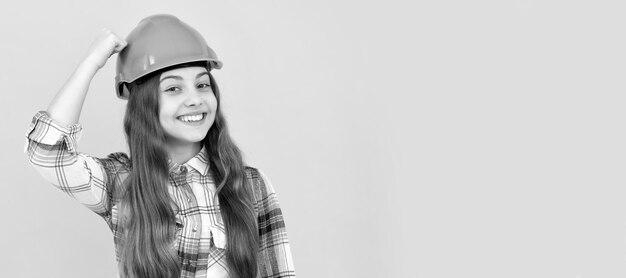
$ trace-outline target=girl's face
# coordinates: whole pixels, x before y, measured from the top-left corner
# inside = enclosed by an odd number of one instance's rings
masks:
[[[167,143],[171,146],[194,146],[204,139],[214,121],[217,107],[217,100],[210,85],[210,79],[206,68],[200,67],[184,67],[163,72],[160,76],[159,93],[159,121],[165,132]]]

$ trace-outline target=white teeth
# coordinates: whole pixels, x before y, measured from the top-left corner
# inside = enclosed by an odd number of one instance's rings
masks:
[[[187,122],[193,122],[202,120],[204,116],[204,114],[199,114],[195,115],[191,115],[177,117],[182,121]]]

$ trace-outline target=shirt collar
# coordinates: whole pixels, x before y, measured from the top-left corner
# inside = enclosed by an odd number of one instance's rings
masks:
[[[194,169],[203,176],[207,176],[209,168],[209,162],[207,152],[204,145],[198,154],[197,154],[185,163],[181,165],[172,161],[171,159],[168,160],[169,172],[180,173],[184,166],[190,167]]]

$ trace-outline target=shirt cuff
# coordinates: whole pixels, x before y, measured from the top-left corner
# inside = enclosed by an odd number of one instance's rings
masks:
[[[81,135],[82,127],[80,123],[78,123],[66,126],[52,119],[46,111],[39,111],[33,118],[31,123],[26,133],[26,140],[25,151],[26,151],[30,141],[34,141],[46,145],[57,145],[65,143],[68,151],[72,153],[77,153],[77,143]]]

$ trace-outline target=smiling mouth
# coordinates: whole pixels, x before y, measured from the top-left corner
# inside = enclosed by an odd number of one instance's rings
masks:
[[[206,118],[207,113],[199,113],[201,114],[189,115],[179,116],[176,118],[184,122],[189,122],[189,123],[202,121],[203,120]]]

